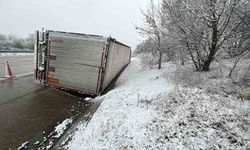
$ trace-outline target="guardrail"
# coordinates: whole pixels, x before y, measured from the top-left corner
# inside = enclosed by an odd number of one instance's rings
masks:
[[[0,53],[34,53],[34,51],[13,51],[9,50],[11,51],[0,51]]]

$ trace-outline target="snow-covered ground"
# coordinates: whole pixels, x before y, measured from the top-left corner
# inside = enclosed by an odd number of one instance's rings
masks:
[[[177,69],[176,65],[172,63],[165,63],[162,70],[152,69],[143,69],[140,58],[133,58],[131,63],[116,83],[116,88],[105,95],[94,99],[103,101],[91,120],[89,122],[78,125],[78,129],[74,134],[71,141],[63,148],[73,150],[96,150],[103,149],[107,150],[124,149],[134,149],[138,150],[149,149],[250,149],[250,101],[241,101],[234,97],[226,95],[213,94],[199,88],[193,87],[185,87],[172,81],[171,77]]]
[[[62,123],[57,125],[55,128],[55,129],[51,134],[52,138],[48,140],[50,140],[50,141],[48,145],[47,144],[46,149],[50,149],[53,145],[54,144],[53,139],[56,139],[62,136],[62,135],[68,127],[71,123],[72,125],[73,119],[71,118],[69,119],[65,119]],[[35,145],[37,144],[35,143],[34,143]]]

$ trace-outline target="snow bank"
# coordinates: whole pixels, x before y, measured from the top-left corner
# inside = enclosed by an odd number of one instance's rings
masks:
[[[91,120],[87,123],[80,124],[71,141],[63,148],[73,150],[96,150],[103,149],[107,150],[126,149],[146,150],[147,149],[193,149],[250,149],[250,101],[240,101],[235,97],[220,93],[208,92],[198,86],[176,85],[170,83],[178,67],[172,62],[163,64],[164,68],[162,70],[152,69],[142,69],[141,61],[137,58],[133,58],[131,64],[119,79],[114,90],[103,96],[95,99],[98,100],[104,100]],[[200,79],[194,82],[190,78],[190,74],[184,74],[184,78],[187,78],[190,85],[196,85]]]
[[[150,135],[148,130],[146,127],[157,115],[156,111],[149,106],[153,98],[159,97],[164,93],[171,91],[173,89],[173,85],[167,83],[163,76],[163,70],[142,70],[140,60],[134,57],[131,64],[117,82],[117,87],[104,96],[96,98],[104,100],[88,124],[83,124],[78,127],[78,130],[73,137],[73,140],[64,148],[73,149],[121,149],[140,149],[146,146],[144,145],[150,142],[148,136]]]

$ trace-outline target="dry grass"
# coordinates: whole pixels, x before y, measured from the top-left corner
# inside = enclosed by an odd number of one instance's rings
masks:
[[[183,66],[179,65],[175,65],[177,66],[175,71],[170,80],[178,84],[180,84],[187,87],[195,87],[201,89],[202,89],[208,93],[217,94],[221,94],[225,96],[232,95],[239,98],[239,99],[250,100],[250,70],[248,66],[250,61],[250,59],[245,59],[240,62],[235,70],[232,75],[232,77],[228,77],[228,75],[230,71],[230,69],[233,65],[233,60],[231,59],[226,59],[218,63],[219,62],[214,62],[211,66],[211,70],[207,72],[199,72],[195,71],[193,65],[189,64]],[[165,76],[169,76],[169,73],[168,75]]]

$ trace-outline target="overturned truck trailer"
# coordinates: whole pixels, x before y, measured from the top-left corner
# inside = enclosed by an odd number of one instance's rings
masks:
[[[121,43],[110,37],[106,38],[102,36],[81,34],[48,30],[43,32],[36,31],[35,58],[35,78],[45,85],[89,95],[99,96],[130,62],[131,54],[131,47]]]

